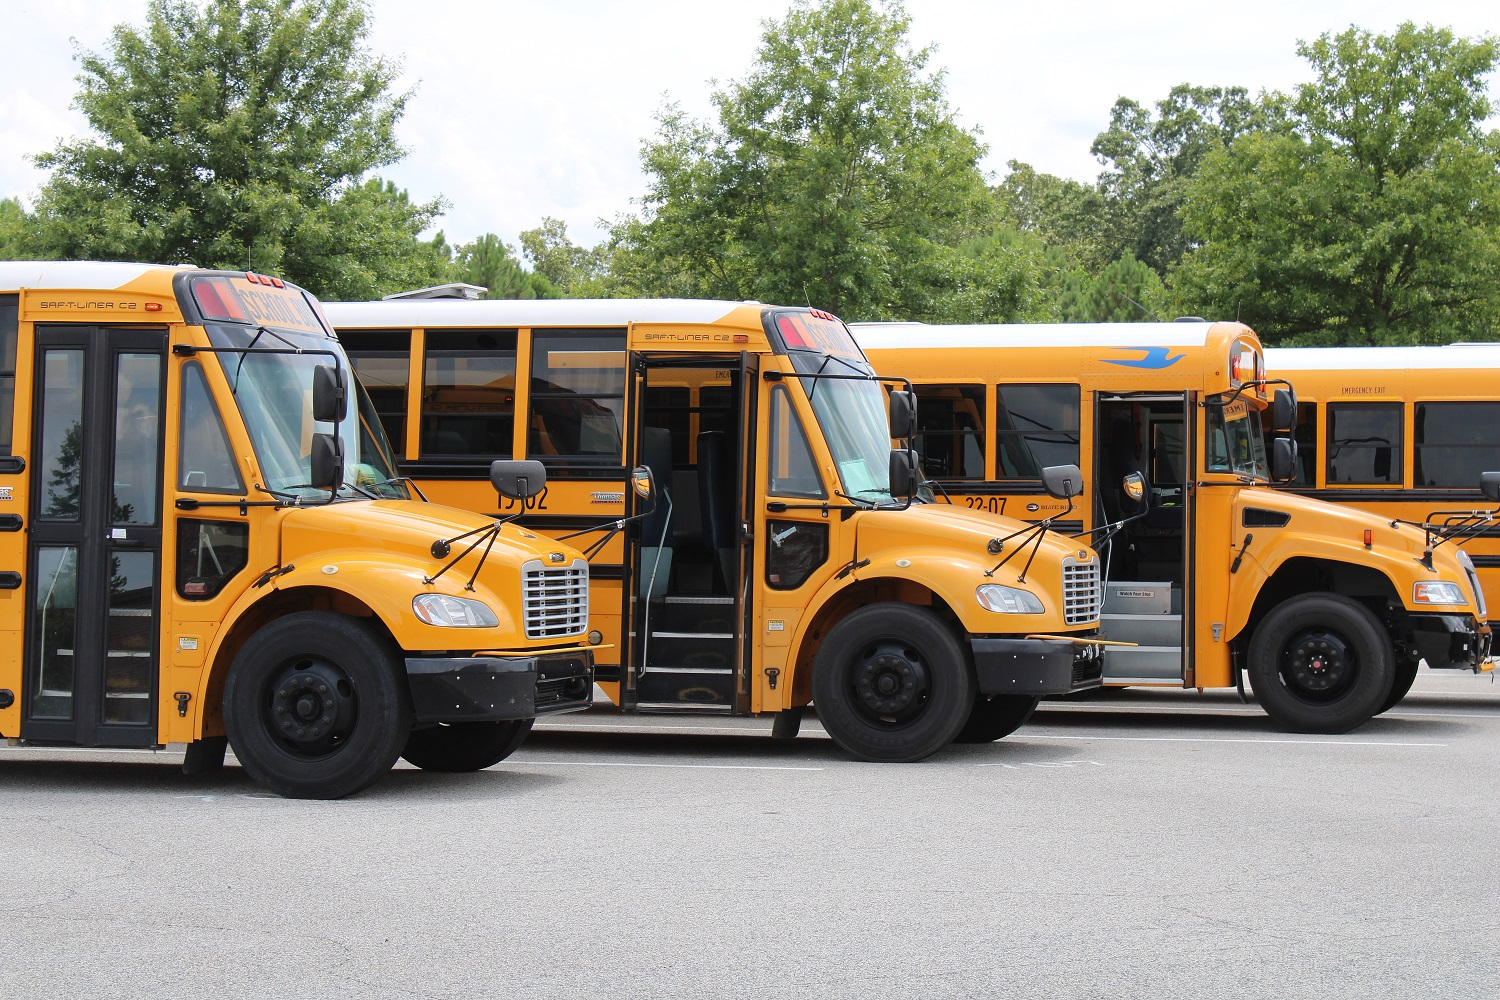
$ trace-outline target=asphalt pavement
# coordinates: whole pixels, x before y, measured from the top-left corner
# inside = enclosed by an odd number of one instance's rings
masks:
[[[0,993],[7,997],[277,996],[458,997],[1500,997],[1500,776],[1500,685],[1485,677],[1423,672],[1406,702],[1344,736],[1287,735],[1234,694],[1132,689],[1044,705],[1027,727],[997,744],[952,748],[919,765],[873,765],[850,761],[810,720],[796,741],[771,741],[769,721],[589,712],[543,722],[514,757],[478,775],[434,775],[401,766],[369,792],[341,802],[284,801],[260,790],[235,765],[216,776],[183,777],[178,754],[0,749],[0,821],[8,876],[0,880]]]

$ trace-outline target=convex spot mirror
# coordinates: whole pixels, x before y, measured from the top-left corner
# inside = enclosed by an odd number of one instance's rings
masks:
[[[314,488],[333,490],[343,484],[343,456],[342,441],[335,435],[328,433],[314,433],[311,443],[309,484]]]
[[[533,460],[495,460],[490,466],[490,481],[501,497],[524,502],[540,493],[546,484],[546,471],[541,462]]]
[[[1048,495],[1058,499],[1068,499],[1081,495],[1083,491],[1083,478],[1078,465],[1061,465],[1043,468],[1041,473],[1042,483]]]
[[[329,366],[319,365],[314,368],[312,388],[312,413],[314,421],[327,422],[342,421],[346,415],[347,399],[341,370]]]
[[[1297,420],[1297,399],[1295,391],[1291,389],[1279,389],[1274,392],[1271,409],[1272,433],[1285,434],[1294,430]]]
[[[1274,483],[1289,483],[1295,479],[1298,454],[1297,442],[1289,437],[1278,437],[1273,440],[1271,455],[1271,478]]]
[[[1480,483],[1480,488],[1483,495],[1491,501],[1500,501],[1500,471],[1481,472]]]
[[[1132,472],[1123,477],[1122,484],[1122,489],[1126,497],[1133,502],[1139,502],[1144,499],[1146,492],[1146,486],[1144,476],[1138,472]]]
[[[652,499],[654,495],[654,484],[650,468],[645,466],[639,466],[634,469],[631,475],[631,484],[637,496],[643,501]]]
[[[916,430],[917,400],[914,392],[902,390],[894,390],[889,395],[890,435],[892,439],[905,439],[913,436]]]
[[[909,449],[895,449],[890,452],[889,465],[890,490],[893,499],[906,500],[914,496],[918,488],[917,463],[915,453]]]

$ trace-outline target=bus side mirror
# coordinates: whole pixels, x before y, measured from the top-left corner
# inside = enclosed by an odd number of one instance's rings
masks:
[[[1272,442],[1271,465],[1271,480],[1277,483],[1291,483],[1296,477],[1296,468],[1299,449],[1296,442],[1288,437],[1277,437]]]
[[[1481,472],[1480,481],[1480,488],[1483,495],[1489,500],[1500,502],[1500,471]]]
[[[1083,493],[1083,479],[1080,468],[1076,465],[1062,465],[1043,468],[1041,472],[1042,483],[1048,495],[1058,499],[1070,499]]]
[[[1294,390],[1288,389],[1279,389],[1274,392],[1272,406],[1272,432],[1279,434],[1286,434],[1294,431],[1297,421],[1297,398]]]
[[[315,433],[312,437],[311,445],[309,486],[319,489],[335,490],[343,484],[343,454],[342,441],[332,433]]]
[[[631,484],[638,498],[643,501],[650,501],[654,495],[654,484],[650,468],[646,466],[638,466],[631,473]]]
[[[1142,503],[1146,495],[1145,477],[1140,472],[1133,472],[1124,476],[1122,482],[1122,490],[1127,499],[1136,504]]]
[[[912,437],[916,430],[917,400],[914,392],[902,390],[894,390],[889,395],[890,436],[894,439],[904,439]]]
[[[546,471],[541,462],[533,460],[495,460],[490,466],[490,481],[501,497],[524,502],[540,493],[546,486]]]
[[[916,494],[918,487],[917,465],[915,453],[909,449],[894,449],[890,452],[889,465],[890,491],[893,499],[909,499]]]
[[[325,422],[333,422],[342,421],[346,415],[347,399],[341,371],[330,366],[319,365],[314,368],[312,388],[312,413],[314,421]]]

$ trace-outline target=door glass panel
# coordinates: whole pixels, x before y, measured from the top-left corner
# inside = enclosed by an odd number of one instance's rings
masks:
[[[244,489],[233,459],[229,441],[219,411],[215,405],[202,368],[195,363],[183,367],[182,401],[180,408],[179,465],[178,484],[181,489],[205,492],[243,493]]]
[[[42,495],[39,499],[39,518],[47,520],[78,521],[80,516],[80,477],[84,440],[82,420],[83,412],[84,357],[83,350],[45,350],[42,365],[43,387],[39,473]]]
[[[769,495],[815,498],[822,499],[826,497],[807,437],[786,389],[779,385],[772,389],[770,420],[770,454],[767,485]]]
[[[157,520],[158,485],[160,478],[158,436],[161,394],[161,355],[122,353],[116,359],[116,390],[114,467],[111,524],[154,525]]]
[[[37,587],[32,636],[37,674],[33,690],[31,717],[41,719],[71,719],[73,714],[77,594],[77,548],[70,546],[41,546],[37,553]]]
[[[110,567],[106,661],[105,665],[103,721],[107,723],[146,724],[151,723],[151,696],[155,646],[153,607],[156,554],[149,552],[117,552],[112,553]]]

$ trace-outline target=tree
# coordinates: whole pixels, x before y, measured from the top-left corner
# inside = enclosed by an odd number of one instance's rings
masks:
[[[536,272],[528,272],[515,257],[511,248],[495,234],[485,234],[472,243],[459,247],[454,260],[454,274],[457,280],[483,286],[487,289],[485,297],[493,299],[526,299],[559,297],[558,293],[546,276]]]
[[[600,283],[608,269],[604,248],[586,249],[573,243],[567,233],[566,222],[552,217],[544,217],[539,227],[521,232],[520,241],[523,255],[532,263],[534,275],[546,280],[558,295],[569,297],[589,296],[600,291]]]
[[[1126,251],[1122,256],[1109,264],[1092,278],[1075,272],[1069,275],[1056,297],[1055,307],[1060,320],[1067,322],[1137,322],[1163,319],[1168,309],[1168,301],[1163,283],[1155,270]]]
[[[696,122],[670,103],[659,113],[659,131],[641,152],[649,186],[639,214],[616,221],[609,245],[611,277],[622,291],[693,295],[819,305],[852,319],[927,318],[943,311],[931,280],[951,274],[948,264],[973,265],[978,281],[1009,280],[1014,255],[997,251],[977,258],[959,248],[991,233],[996,217],[978,162],[985,150],[977,135],[960,127],[946,102],[942,71],[928,72],[931,51],[910,46],[908,16],[896,0],[798,0],[783,20],[766,22],[756,61],[744,78],[715,93],[716,123]],[[982,307],[995,310],[1012,297],[1002,296]],[[991,311],[972,318],[1008,318],[1003,311]]]
[[[410,286],[415,275],[429,284],[447,264],[445,247],[419,247],[419,235],[442,209],[441,199],[420,203],[364,175],[403,156],[393,132],[411,94],[390,92],[398,67],[370,54],[365,44],[369,29],[363,2],[350,0],[150,0],[143,28],[117,25],[104,53],[82,53],[77,104],[97,136],[62,143],[35,161],[52,172],[37,201],[27,244],[37,257],[139,259],[269,271],[292,278],[327,296]]]
[[[1500,328],[1500,133],[1482,128],[1492,109],[1484,88],[1498,56],[1494,38],[1456,39],[1450,30],[1404,24],[1390,37],[1353,29],[1298,46],[1314,69],[1314,81],[1299,86],[1293,98],[1270,97],[1286,111],[1283,125],[1241,135],[1226,147],[1209,152],[1184,192],[1183,217],[1189,236],[1201,242],[1172,276],[1172,289],[1207,315],[1240,316],[1271,342],[1358,344],[1441,342],[1454,339],[1493,339]]]
[[[1061,250],[1069,266],[1093,272],[1106,265],[1117,250],[1108,243],[1105,199],[1095,187],[1040,172],[1028,164],[1012,160],[1007,163],[1008,174],[993,189],[1003,220],[1019,231],[1033,235],[1046,245]]]
[[[20,259],[28,256],[25,246],[25,229],[27,222],[27,216],[19,200],[12,198],[2,198],[0,202],[0,260]]]

